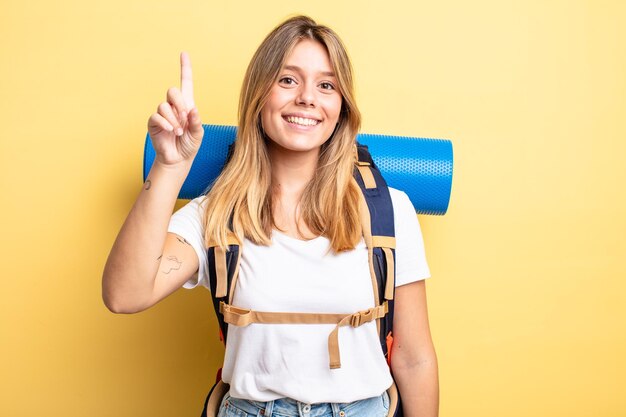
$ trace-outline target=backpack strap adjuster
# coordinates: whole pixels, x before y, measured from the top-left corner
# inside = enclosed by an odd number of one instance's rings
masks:
[[[388,310],[388,305],[385,301],[384,303],[376,307],[371,308],[367,310],[355,313],[350,316],[350,325],[353,327],[358,327],[366,323],[383,317],[387,314]]]

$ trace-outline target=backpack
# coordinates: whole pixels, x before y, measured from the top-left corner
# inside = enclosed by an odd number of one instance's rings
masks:
[[[381,347],[390,366],[391,356],[395,284],[395,237],[393,207],[388,187],[370,155],[366,146],[357,145],[358,158],[354,171],[354,176],[362,192],[360,212],[364,238],[367,247],[375,301],[376,305],[370,309],[351,314],[285,313],[263,312],[242,309],[231,305],[236,284],[241,253],[240,244],[234,234],[228,236],[228,251],[211,242],[208,249],[209,275],[210,291],[220,330],[220,339],[226,344],[228,329],[228,324],[243,326],[253,323],[330,323],[338,325],[330,334],[328,343],[331,369],[341,367],[338,340],[338,330],[340,326],[357,326],[376,319]],[[217,373],[216,380],[205,401],[202,417],[216,417],[223,397],[229,389],[228,385],[221,380],[221,369]],[[402,409],[398,390],[394,382],[387,392],[389,396],[389,410],[388,417],[402,417]]]

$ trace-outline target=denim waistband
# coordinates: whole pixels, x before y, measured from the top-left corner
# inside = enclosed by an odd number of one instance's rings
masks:
[[[233,407],[248,414],[250,416],[269,417],[273,416],[290,417],[349,417],[356,416],[360,417],[375,416],[380,416],[382,410],[388,410],[389,404],[387,393],[385,391],[382,395],[348,403],[323,403],[309,404],[301,402],[288,398],[283,398],[267,402],[263,402],[234,398],[227,393],[222,402],[222,407]]]

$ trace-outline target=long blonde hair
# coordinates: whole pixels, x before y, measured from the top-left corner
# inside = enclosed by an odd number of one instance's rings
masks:
[[[314,234],[326,236],[330,241],[333,251],[338,252],[353,249],[361,238],[361,227],[358,208],[360,190],[353,178],[356,136],[360,126],[360,113],[355,103],[352,69],[345,47],[335,32],[305,16],[298,16],[289,19],[277,26],[264,40],[255,53],[246,71],[240,96],[238,131],[231,158],[208,192],[204,217],[205,237],[207,245],[217,245],[227,248],[227,235],[230,230],[242,241],[244,237],[257,244],[270,245],[273,226],[271,164],[260,119],[261,111],[287,57],[301,39],[311,39],[325,46],[337,79],[338,89],[342,96],[342,107],[338,123],[332,136],[322,146],[315,175],[306,188],[301,199],[301,219]]]

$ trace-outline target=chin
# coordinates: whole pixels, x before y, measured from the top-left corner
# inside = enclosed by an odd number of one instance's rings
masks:
[[[273,146],[284,151],[292,152],[297,153],[304,153],[317,152],[321,149],[321,145],[312,147],[310,146],[294,144],[286,144],[273,142]]]
[[[289,137],[291,134],[280,135],[284,136],[278,140],[273,140],[270,136],[266,134],[269,147],[274,146],[283,150],[294,152],[304,152],[319,151],[322,145],[327,142],[328,139],[324,140],[320,138],[311,138],[310,136],[297,138]]]

